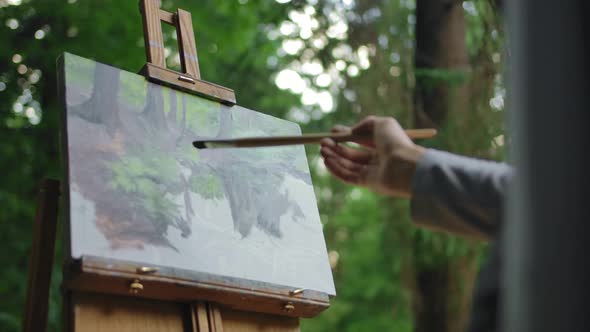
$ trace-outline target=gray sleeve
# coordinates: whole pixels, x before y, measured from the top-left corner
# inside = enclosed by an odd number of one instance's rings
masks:
[[[445,152],[429,149],[419,162],[413,180],[413,189],[411,205],[412,220],[418,225],[459,235],[489,239],[495,237],[503,216],[503,206],[508,184],[513,175],[513,170],[506,164],[463,157]]]

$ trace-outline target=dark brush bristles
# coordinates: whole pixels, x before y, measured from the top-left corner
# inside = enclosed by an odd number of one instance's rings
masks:
[[[207,149],[228,148],[234,148],[239,147],[236,144],[228,142],[216,141],[193,141],[193,146],[198,149]]]
[[[207,146],[205,142],[203,141],[194,141],[193,144],[194,147],[198,149],[203,149],[207,148]]]

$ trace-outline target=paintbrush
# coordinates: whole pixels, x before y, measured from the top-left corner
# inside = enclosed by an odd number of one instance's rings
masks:
[[[348,133],[318,133],[316,134],[308,134],[297,136],[280,136],[258,137],[250,137],[226,139],[212,139],[198,140],[193,142],[193,146],[198,149],[215,148],[242,148],[263,147],[306,144],[319,144],[322,139],[326,138],[330,138],[337,142],[360,142],[372,140],[370,136],[356,135]],[[405,131],[408,136],[412,139],[422,139],[434,137],[437,133],[436,129],[410,129]]]

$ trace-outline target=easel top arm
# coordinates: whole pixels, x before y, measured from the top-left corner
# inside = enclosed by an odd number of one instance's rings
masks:
[[[234,105],[236,101],[234,90],[201,80],[197,51],[193,31],[192,19],[190,13],[179,8],[175,14],[160,9],[160,0],[140,0],[140,6],[143,22],[145,47],[147,62],[141,72],[148,79],[157,83],[166,85],[229,105]],[[163,37],[161,23],[163,22],[172,25],[176,29],[182,73],[166,68]]]

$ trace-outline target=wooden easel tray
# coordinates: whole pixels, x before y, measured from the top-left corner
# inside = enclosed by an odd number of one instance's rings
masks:
[[[139,265],[135,263],[109,260],[96,257],[84,257],[71,263],[65,282],[70,289],[82,291],[133,296],[170,301],[179,303],[200,300],[209,301],[228,306],[234,309],[308,318],[313,317],[329,307],[329,298],[325,293],[309,290],[305,290],[300,293],[293,294],[293,289],[282,286],[248,280],[221,277],[204,273],[164,267],[159,267],[157,272],[147,275],[138,272]],[[144,290],[136,294],[130,293],[130,285],[134,280],[140,280]]]

